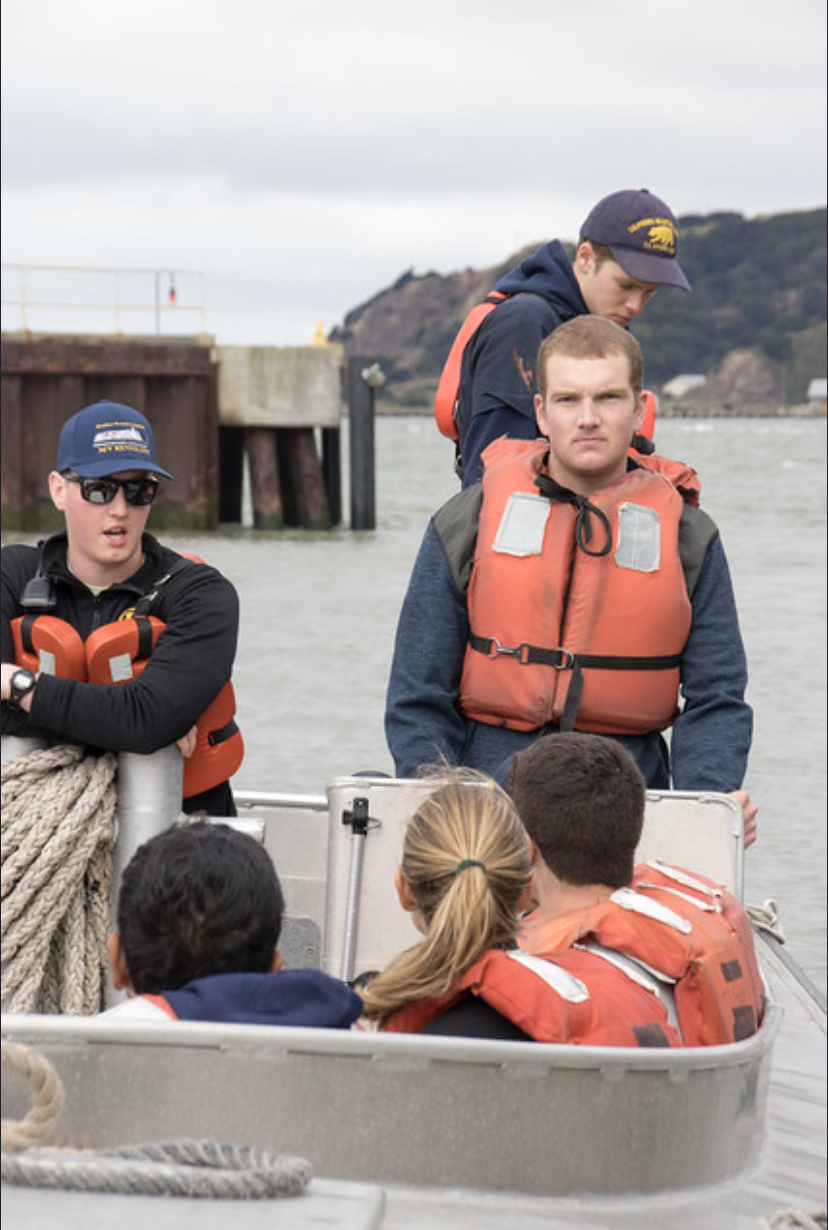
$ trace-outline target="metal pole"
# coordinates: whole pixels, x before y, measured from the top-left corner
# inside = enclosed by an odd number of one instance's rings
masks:
[[[152,837],[172,826],[182,811],[183,758],[175,744],[151,754],[119,752],[118,777],[118,835],[115,849],[111,898],[111,916],[114,924],[117,912],[117,897],[123,871],[139,846]]]
[[[347,396],[350,424],[351,529],[375,529],[374,399],[376,390],[384,385],[385,379],[376,363],[372,365],[365,358],[351,357],[347,365]]]
[[[351,860],[350,864],[340,976],[341,980],[348,981],[353,977],[356,946],[358,916],[365,848],[369,819],[367,798],[360,797],[353,800],[353,809],[344,811],[342,817],[342,823],[351,827],[352,833]]]

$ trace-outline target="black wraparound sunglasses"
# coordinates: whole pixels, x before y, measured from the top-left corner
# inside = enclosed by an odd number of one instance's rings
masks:
[[[85,501],[99,505],[108,504],[114,499],[119,489],[122,489],[127,503],[133,506],[145,506],[152,503],[157,493],[159,482],[153,477],[129,479],[120,479],[112,477],[96,478],[84,478],[68,472],[63,474],[64,479],[79,484],[82,497]]]

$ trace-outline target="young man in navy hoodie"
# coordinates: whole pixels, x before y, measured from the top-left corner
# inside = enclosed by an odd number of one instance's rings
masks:
[[[277,948],[285,903],[276,871],[265,849],[252,837],[225,824],[201,821],[173,826],[141,845],[123,872],[117,907],[118,930],[111,934],[108,947],[114,989],[126,991],[128,998],[105,1014],[111,1016],[337,1028],[348,1028],[362,1012],[362,999],[346,984],[315,968],[282,970],[282,956]]]
[[[533,440],[537,435],[534,402],[536,392],[535,363],[541,341],[560,324],[579,315],[597,315],[626,328],[663,284],[690,292],[690,285],[677,260],[678,234],[676,219],[665,202],[645,189],[617,191],[598,202],[582,225],[573,261],[558,239],[545,244],[497,282],[493,290],[508,297],[486,316],[463,350],[458,398],[459,466],[464,488],[481,478],[480,454],[490,442],[502,436]]]

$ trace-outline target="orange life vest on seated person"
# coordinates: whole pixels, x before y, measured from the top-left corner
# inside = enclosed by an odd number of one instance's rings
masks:
[[[691,607],[677,538],[685,500],[672,476],[663,473],[665,459],[645,458],[616,482],[586,498],[567,493],[573,500],[541,494],[536,483],[549,447],[546,440],[528,442],[504,439],[493,442],[483,453],[482,498],[474,563],[467,594],[470,631],[459,690],[461,712],[473,720],[523,731],[538,730],[551,723],[572,729],[608,734],[640,734],[669,727],[678,713],[680,661],[691,625]],[[686,483],[694,472],[679,465]]]
[[[104,625],[93,632],[85,643],[75,628],[55,616],[30,614],[15,618],[11,623],[16,664],[34,671],[96,684],[126,683],[140,676],[166,624],[154,616],[138,614]],[[202,793],[229,779],[240,768],[244,753],[243,738],[234,718],[236,707],[232,683],[228,681],[196,722],[196,747],[192,755],[184,759],[183,798],[189,798]],[[186,556],[196,562],[204,562],[193,556]]]
[[[616,890],[608,900],[586,908],[572,910],[556,918],[544,919],[535,914],[524,920],[518,943],[528,952],[554,952],[556,961],[563,951],[585,943],[609,962],[618,953],[675,982],[675,1007],[684,1046],[710,1045],[738,1041],[753,1034],[761,1021],[765,1004],[765,988],[756,958],[749,920],[740,902],[722,886],[705,877],[653,861],[636,865],[632,887]]]
[[[616,967],[589,952],[572,950],[532,956],[519,950],[488,950],[471,966],[446,995],[415,1000],[392,1013],[380,1028],[392,1032],[419,1032],[471,991],[537,1041],[583,1045],[636,1047],[681,1046],[680,1039],[653,984],[643,970],[636,975]]]

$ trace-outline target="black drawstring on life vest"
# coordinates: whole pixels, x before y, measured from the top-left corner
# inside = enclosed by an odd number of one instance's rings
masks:
[[[609,520],[603,511],[589,501],[587,497],[567,489],[546,474],[539,474],[535,481],[540,494],[551,501],[569,503],[577,509],[575,529],[576,546],[588,556],[601,557],[609,553],[612,547],[612,530]],[[597,518],[603,527],[605,538],[604,545],[598,550],[591,550],[589,546],[593,532],[591,520],[593,516]]]

